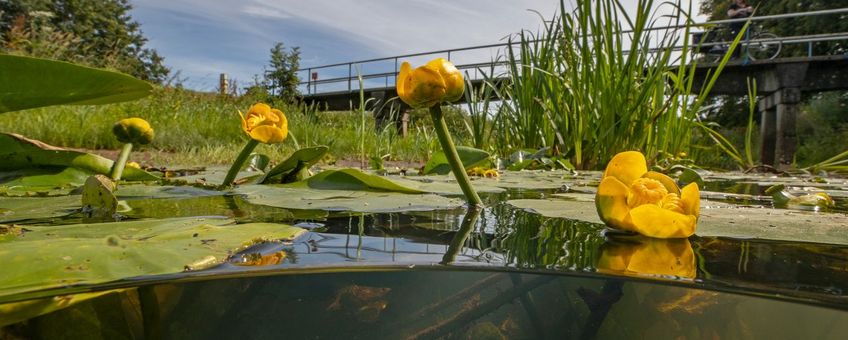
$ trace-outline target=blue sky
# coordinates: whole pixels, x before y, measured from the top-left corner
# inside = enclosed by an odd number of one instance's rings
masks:
[[[559,0],[524,0],[520,1],[492,0],[369,0],[311,0],[307,1],[277,0],[134,0],[131,14],[135,20],[141,23],[144,34],[149,40],[148,45],[164,56],[166,64],[175,71],[180,70],[187,87],[202,90],[215,89],[219,73],[227,73],[243,86],[252,81],[254,75],[261,74],[268,60],[270,48],[278,41],[301,48],[302,68],[334,63],[501,42],[503,37],[524,29],[536,31],[542,23],[539,15],[527,9],[533,9],[549,19],[559,8]],[[476,61],[492,56],[468,55]]]

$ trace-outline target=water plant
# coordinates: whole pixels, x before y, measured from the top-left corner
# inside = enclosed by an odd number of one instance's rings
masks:
[[[397,83],[398,96],[406,103],[414,108],[428,108],[440,143],[453,173],[467,200],[470,205],[482,205],[482,201],[473,188],[448,130],[440,104],[457,100],[463,95],[465,88],[462,75],[453,64],[442,58],[437,58],[420,67],[413,70],[407,61],[402,64]]]
[[[729,57],[724,58],[708,77],[700,92],[693,91],[697,59],[691,57],[690,27],[694,23],[679,2],[664,2],[659,5],[671,8],[670,15],[656,16],[654,0],[639,0],[635,7],[635,13],[628,14],[619,0],[575,1],[572,10],[567,10],[566,1],[560,1],[560,14],[548,21],[540,33],[522,32],[512,38],[512,47],[506,49],[507,79],[496,90],[505,101],[495,118],[498,138],[493,141],[502,155],[518,149],[550,147],[554,155],[565,155],[577,169],[590,169],[605,164],[616,153],[628,150],[640,150],[651,159],[663,152],[673,154],[690,151],[691,138],[699,110]],[[678,29],[656,29],[659,23]]]
[[[120,180],[130,154],[134,145],[145,145],[151,143],[154,137],[155,132],[147,121],[140,118],[134,117],[120,120],[114,124],[112,130],[117,139],[124,144],[117,160],[113,165],[110,171],[110,176],[112,180],[116,181]]]
[[[690,183],[681,190],[677,186],[674,180],[663,174],[648,170],[644,155],[633,150],[615,155],[606,168],[595,198],[596,207],[602,221],[612,228],[639,233],[646,236],[658,238],[685,238],[694,234],[700,211],[700,195],[697,183]]]
[[[242,129],[250,138],[230,168],[222,184],[227,187],[232,184],[237,174],[249,157],[259,143],[270,144],[282,143],[286,138],[288,134],[288,123],[286,117],[281,110],[275,109],[264,103],[257,103],[250,107],[246,115],[239,111]]]

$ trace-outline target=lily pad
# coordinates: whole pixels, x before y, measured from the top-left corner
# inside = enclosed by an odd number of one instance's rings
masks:
[[[297,150],[288,158],[267,172],[265,176],[261,177],[258,183],[266,183],[275,177],[283,177],[283,183],[289,183],[285,179],[290,173],[304,169],[308,169],[322,158],[328,152],[329,148],[326,146],[317,146]]]
[[[287,185],[290,187],[306,187],[316,189],[345,190],[358,190],[373,191],[396,192],[411,194],[416,194],[423,193],[424,191],[402,185],[394,182],[384,177],[365,173],[356,169],[348,168],[336,170],[326,170],[303,181],[294,183]]]
[[[848,233],[845,228],[848,224],[848,215],[840,213],[823,213],[766,208],[737,206],[730,204],[701,200],[701,211],[695,235],[705,237],[727,237],[798,241],[837,244],[848,244]],[[593,202],[585,200],[539,199],[509,200],[507,203],[519,209],[524,209],[547,217],[564,218],[602,224]]]
[[[0,242],[0,256],[3,260],[3,274],[0,278],[0,297],[39,290],[81,284],[93,284],[146,275],[155,275],[180,272],[198,264],[213,265],[225,260],[229,255],[259,242],[278,240],[290,240],[304,233],[304,229],[276,223],[255,223],[232,225],[233,221],[226,219],[212,219],[184,218],[184,219],[146,220],[123,222],[41,227],[29,226],[23,235]]]
[[[408,194],[393,192],[363,191],[319,189],[281,185],[244,185],[236,188],[234,192],[244,195],[246,200],[250,203],[290,209],[317,209],[331,211],[346,211],[367,213],[413,211],[425,211],[456,208],[463,205],[464,201],[431,194]]]
[[[479,149],[468,147],[460,146],[456,148],[460,159],[466,170],[476,166],[480,166],[489,160],[490,154],[485,151]],[[442,150],[433,155],[429,161],[425,165],[423,172],[425,174],[437,174],[444,175],[450,173],[451,169],[446,156]]]
[[[97,174],[108,175],[114,161],[100,156],[53,146],[15,134],[0,133],[0,156],[3,160],[0,164],[0,190],[10,194],[30,191],[43,192],[56,192],[56,189],[66,189],[81,186],[90,175]],[[129,167],[124,170],[123,179],[130,181],[146,181],[157,180],[158,177],[139,169]],[[64,190],[65,194],[70,190]]]
[[[66,62],[20,56],[0,54],[0,88],[0,113],[38,107],[65,104],[88,105],[121,102],[146,97],[151,93],[152,87],[149,83],[121,73],[71,64]]]
[[[0,223],[8,223],[37,218],[50,218],[68,215],[80,209],[80,196],[59,196],[57,197],[40,197],[36,198],[24,197],[4,197],[0,199]]]

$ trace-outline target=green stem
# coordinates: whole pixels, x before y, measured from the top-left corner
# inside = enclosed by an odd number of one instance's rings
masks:
[[[259,142],[253,139],[250,139],[239,154],[229,170],[222,184],[224,186],[228,186],[232,185],[238,173],[253,151]]]
[[[454,175],[470,206],[482,206],[482,202],[478,195],[471,185],[470,180],[460,159],[450,135],[443,114],[439,105],[435,105],[429,109],[438,138]]]
[[[110,176],[112,180],[116,181],[120,180],[127,161],[131,152],[133,147],[132,143],[126,143],[123,147],[117,161],[113,165],[110,172]]]

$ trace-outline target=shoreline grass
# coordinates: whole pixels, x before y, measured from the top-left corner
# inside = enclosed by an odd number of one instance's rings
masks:
[[[250,97],[233,98],[179,89],[166,88],[155,90],[151,96],[137,101],[99,106],[58,106],[0,114],[0,132],[15,133],[56,146],[90,150],[117,150],[122,146],[111,133],[111,125],[120,119],[128,117],[140,117],[149,121],[157,134],[153,143],[138,150],[151,165],[177,164],[191,166],[231,163],[248,137],[241,131],[238,110],[244,112],[254,103],[260,101]],[[284,159],[299,147],[326,145],[332,149],[327,163],[337,159],[357,160],[361,158],[380,157],[388,154],[390,160],[418,163],[425,162],[437,147],[436,137],[428,120],[420,118],[410,127],[411,133],[405,138],[397,136],[393,126],[376,132],[372,115],[355,112],[308,112],[303,106],[270,104],[283,110],[287,117],[292,138],[278,145],[260,145],[255,152],[266,154],[273,160]]]

